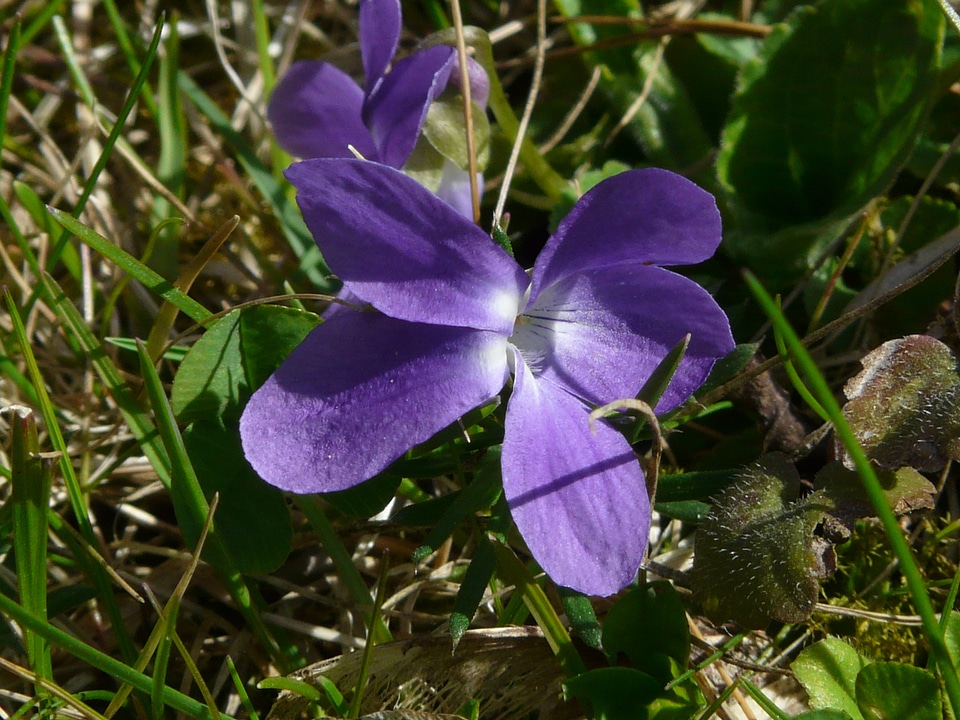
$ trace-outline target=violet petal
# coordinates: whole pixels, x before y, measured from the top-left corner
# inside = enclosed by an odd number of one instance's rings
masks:
[[[399,319],[488,330],[510,335],[528,282],[522,268],[476,226],[405,174],[382,165],[356,160],[327,160],[308,160],[292,165],[285,173],[297,190],[297,201],[327,263],[353,293],[387,315]]]
[[[467,58],[468,73],[471,95],[471,102],[481,108],[486,108],[488,103],[490,86],[489,82],[489,78],[486,72],[478,62],[472,58]],[[462,86],[461,75],[459,71],[459,58],[456,63],[458,69],[451,74],[450,79],[451,85],[455,87],[462,93]]]
[[[239,423],[244,453],[257,473],[272,485],[296,493],[325,492],[345,489],[376,475],[412,446],[426,440],[470,410],[497,395],[507,378],[506,341],[501,335],[484,331],[409,323],[375,313],[341,310],[309,334],[250,400]]]
[[[430,104],[445,88],[456,61],[456,51],[449,46],[436,46],[416,53],[395,63],[392,69],[372,93],[368,92],[361,114],[379,150],[382,162],[396,168],[402,167],[413,150],[425,120]]]
[[[367,159],[378,160],[379,156],[370,134],[361,119],[363,93],[360,87],[346,74],[328,63],[311,61],[300,61],[291,66],[272,93],[267,112],[279,144],[288,152],[299,157],[353,157],[347,146],[352,145]]]
[[[689,332],[692,337],[686,353],[655,411],[664,413],[680,405],[703,383],[716,360],[730,352],[735,345],[727,318],[710,294],[691,280],[663,268],[639,264],[613,266],[570,275],[543,290],[533,304],[525,310],[512,338],[537,376],[555,382],[589,402],[597,405],[627,397],[634,397],[666,354]]]
[[[601,422],[595,423],[595,434],[588,425],[588,411],[581,402],[550,382],[536,379],[518,355],[513,392],[508,405],[502,457],[504,491],[516,525],[538,563],[555,582],[590,595],[611,595],[626,586],[635,576],[646,550],[651,509],[638,460],[621,433]]]
[[[359,29],[361,56],[365,73],[365,88],[368,95],[374,93],[392,60],[399,44],[402,22],[402,12],[399,0],[361,0],[359,10]]]
[[[461,169],[448,159],[445,159],[440,184],[435,193],[437,197],[447,203],[465,217],[472,220],[473,216],[473,204],[469,173]],[[482,197],[483,189],[483,174],[478,172],[477,179],[478,191]]]
[[[586,193],[576,204],[547,243],[537,260],[533,276],[533,296],[544,287],[574,272],[615,264],[637,262],[659,265],[680,265],[700,262],[712,256],[721,241],[721,220],[713,196],[681,176],[661,169],[641,169],[622,173],[606,179]]]

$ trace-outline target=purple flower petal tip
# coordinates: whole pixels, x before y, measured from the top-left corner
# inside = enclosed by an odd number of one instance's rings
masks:
[[[366,93],[370,94],[376,91],[386,72],[398,47],[402,26],[402,14],[399,0],[361,0],[359,9],[360,21],[360,42],[362,59],[366,80]]]
[[[371,135],[360,119],[363,92],[349,76],[326,62],[301,61],[293,65],[276,86],[269,102],[267,114],[280,145],[291,154],[302,157],[353,157],[348,146],[353,145],[367,159],[379,159]]]
[[[714,198],[694,183],[672,172],[652,168],[625,172],[606,179],[585,194],[562,222],[538,258],[534,279],[534,292],[570,273],[612,264],[641,263],[669,266],[699,263],[713,255],[721,241],[721,219]]]
[[[555,582],[586,594],[608,596],[632,582],[645,553],[650,521],[650,508],[643,476],[635,455],[621,433],[600,422],[591,428],[588,420],[589,410],[573,396],[548,381],[539,381],[519,358],[514,387],[508,408],[503,451],[503,485],[513,519],[536,560]]]

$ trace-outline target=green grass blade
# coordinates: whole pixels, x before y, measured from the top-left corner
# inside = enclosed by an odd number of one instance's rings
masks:
[[[52,17],[61,12],[66,4],[66,0],[55,0],[51,2],[38,4],[40,9],[37,14],[23,30],[20,40],[21,47],[31,43],[36,35],[43,30],[50,21]]]
[[[251,6],[256,39],[259,69],[263,80],[263,95],[268,98],[276,83],[276,77],[269,49],[271,41],[269,26],[265,10],[265,4],[263,0],[251,0]]]
[[[186,125],[177,79],[179,75],[180,51],[179,33],[175,19],[170,25],[164,53],[160,60],[159,71],[159,90],[160,98],[158,120],[160,153],[156,174],[159,181],[182,201],[187,172],[186,167],[187,156]],[[159,231],[153,255],[150,264],[161,276],[172,279],[176,276],[179,262],[180,228],[173,224],[165,224]],[[152,213],[152,224],[161,225],[170,213],[170,202],[164,197],[155,195]]]
[[[373,650],[376,644],[370,636],[363,649],[363,653],[352,700],[346,717],[351,719],[360,717],[360,710],[373,656]],[[388,580],[387,576],[389,567],[387,552],[381,559],[381,564],[377,587],[368,635],[372,635],[373,629],[382,618],[381,610],[386,598],[386,591]]]
[[[128,66],[134,75],[139,74],[143,65],[138,58],[125,24],[113,0],[101,0],[107,14],[119,47],[126,60]],[[145,91],[142,98],[148,110],[153,117],[157,117],[159,112],[158,106],[148,82],[145,82]]]
[[[38,400],[38,405],[48,433],[53,450],[59,453],[59,469],[64,482],[70,504],[82,536],[86,542],[95,547],[98,540],[88,515],[83,491],[70,460],[69,452],[58,422],[56,409],[51,401],[16,304],[8,290],[3,289],[9,316],[31,381]],[[120,611],[115,599],[110,579],[102,568],[94,564],[86,563],[84,569],[94,585],[115,627],[118,643],[125,658],[130,659],[136,655],[132,642],[121,619]],[[71,308],[79,320],[79,314],[71,304]]]
[[[196,542],[209,515],[210,509],[187,453],[172,410],[159,377],[143,343],[138,342],[141,372],[160,435],[171,461],[171,495],[179,496],[179,502],[174,501],[178,511],[178,519],[185,534]],[[214,523],[207,541],[208,560],[217,572],[250,628],[283,672],[289,669],[290,659],[270,632],[253,600],[250,590],[219,538]]]
[[[110,394],[141,448],[151,463],[160,480],[169,488],[170,482],[170,461],[162,444],[158,438],[156,428],[105,351],[101,343],[87,326],[77,309],[63,291],[50,276],[44,276],[43,284],[59,315],[85,354],[91,361],[106,389]]]
[[[226,658],[227,666],[235,689],[250,720],[261,720],[251,700],[244,684],[237,671],[234,663],[229,654]]]
[[[47,620],[47,590],[46,586],[47,546],[47,509],[49,505],[51,481],[51,458],[41,456],[35,419],[32,410],[22,406],[12,406],[8,409],[11,416],[11,448],[10,457],[12,477],[10,498],[13,520],[14,547],[20,600],[25,610],[42,620]],[[28,631],[25,636],[31,668],[39,678],[52,680],[53,674],[49,645],[44,637]]]
[[[46,233],[51,237],[56,237],[62,230],[47,211],[46,205],[33,188],[25,183],[14,180],[13,185],[14,193],[22,208],[28,212],[37,229]],[[78,283],[82,282],[82,265],[78,250],[68,243],[61,254],[60,260],[62,265],[74,280]],[[42,270],[26,240],[20,243],[22,251],[25,247],[28,257],[28,263],[35,268],[36,276],[42,275]]]
[[[776,706],[757,686],[752,683],[745,677],[738,678],[742,685],[747,692],[768,715],[775,720],[790,720],[790,716]]]
[[[541,629],[568,676],[572,677],[587,671],[565,627],[544,592],[527,569],[508,546],[496,542],[492,544],[496,555],[499,575],[506,582],[515,586],[515,592],[521,595],[525,604]]]
[[[98,183],[100,176],[112,154],[113,148],[125,129],[127,119],[138,101],[143,89],[147,74],[157,53],[162,34],[164,23],[162,15],[154,32],[153,38],[140,71],[136,76],[104,144],[102,151],[85,183],[77,203],[71,214],[75,218],[79,217]],[[65,230],[54,245],[48,260],[47,268],[52,269],[58,260],[71,234]]]
[[[9,105],[9,99],[11,95],[17,55],[20,47],[20,36],[21,24],[18,17],[11,26],[7,39],[7,48],[3,58],[2,69],[0,69],[0,141],[6,137],[6,118]]]
[[[0,593],[0,612],[15,621],[23,628],[42,636],[52,645],[59,647],[85,663],[149,695],[152,689],[152,679],[134,670],[127,665],[93,648],[65,632],[34,616],[4,594]],[[197,720],[216,720],[207,706],[167,686],[163,691],[163,701],[167,706]],[[234,720],[222,714],[220,720]]]
[[[74,52],[74,45],[70,37],[62,16],[54,15],[53,22],[56,37],[68,69],[83,100],[87,105],[93,108],[96,102],[95,94]]]
[[[6,136],[6,120],[15,72],[17,54],[21,44],[21,24],[18,18],[12,25],[7,40],[7,47],[0,70],[0,148]],[[0,217],[10,231],[28,264],[35,275],[40,276],[40,266],[24,235],[14,217],[4,196],[0,195]]]
[[[55,220],[70,234],[75,236],[160,297],[170,302],[196,322],[201,322],[211,317],[212,313],[142,263],[83,224],[71,215],[60,210],[48,206],[48,210]]]
[[[815,398],[798,374],[787,350],[786,345],[778,327],[774,324],[773,329],[775,343],[785,371],[792,384],[800,396],[817,415],[826,422],[831,422],[826,411]]]
[[[937,619],[924,582],[909,545],[903,535],[896,517],[886,500],[875,471],[848,424],[840,406],[826,381],[801,341],[773,300],[752,273],[745,273],[744,277],[751,291],[771,321],[778,329],[795,362],[804,375],[807,385],[833,423],[834,429],[853,461],[876,513],[883,526],[906,581],[917,612],[921,617],[923,630],[938,668],[955,714],[960,714],[960,678],[947,651]]]

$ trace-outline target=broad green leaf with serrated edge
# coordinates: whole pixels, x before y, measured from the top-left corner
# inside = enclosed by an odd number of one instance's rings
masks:
[[[853,720],[864,720],[855,700],[857,675],[870,662],[848,644],[837,638],[826,638],[803,650],[792,664],[791,668],[809,696],[811,706],[816,709],[844,710]]]
[[[878,662],[863,668],[856,679],[856,698],[860,709],[865,717],[878,720],[943,720],[943,711],[939,683],[932,673],[916,666],[892,662]]]
[[[826,575],[831,565],[828,555],[832,550],[822,539],[814,536],[814,530],[831,507],[823,493],[814,493],[797,501],[800,479],[794,466],[781,453],[769,453],[745,470],[717,498],[711,513],[698,530],[694,566],[690,576],[695,595],[708,616],[719,622],[732,620],[748,627],[758,629],[766,627],[772,619],[784,622],[798,622],[808,617],[817,598],[820,578]]]

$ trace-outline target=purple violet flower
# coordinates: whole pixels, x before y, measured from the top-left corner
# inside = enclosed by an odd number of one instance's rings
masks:
[[[693,336],[685,356],[655,410],[662,413],[678,407],[702,384],[716,360],[734,347],[727,317],[701,286],[660,266],[697,263],[711,256],[721,240],[720,218],[712,196],[679,175],[656,169],[631,171],[606,179],[583,196],[546,244],[530,276],[483,231],[398,170],[360,160],[315,160],[295,164],[287,171],[306,221],[326,260],[354,296],[371,307],[361,311],[340,307],[308,335],[250,400],[239,423],[244,451],[256,471],[269,483],[297,494],[343,490],[376,475],[408,450],[498,394],[513,375],[502,449],[503,488],[513,517],[533,556],[556,583],[590,594],[610,595],[633,580],[646,548],[650,514],[649,499],[637,457],[622,434],[605,422],[588,425],[590,408],[616,399],[635,396],[658,363],[685,334]]]
[[[360,46],[365,76],[365,88],[361,89],[348,74],[325,62],[301,61],[293,64],[273,91],[268,107],[268,115],[279,144],[291,154],[304,158],[352,158],[351,145],[366,159],[402,169],[412,154],[423,129],[431,104],[451,85],[457,88],[461,83],[456,49],[445,45],[426,48],[395,62],[387,73],[399,43],[401,28],[401,10],[399,0],[361,0],[359,10]],[[465,215],[473,217],[468,173],[446,158],[435,193]],[[474,60],[468,59],[471,101],[480,108],[486,108],[490,84],[485,72]]]

